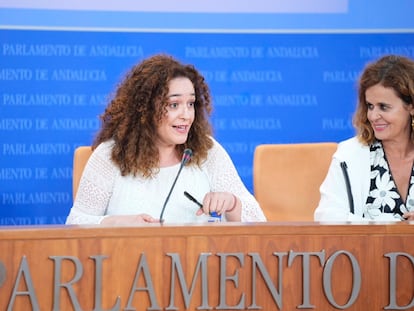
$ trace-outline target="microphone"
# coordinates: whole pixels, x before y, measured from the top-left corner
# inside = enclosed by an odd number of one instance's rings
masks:
[[[163,220],[163,215],[167,204],[169,200],[171,194],[174,188],[178,178],[184,166],[191,158],[192,154],[192,150],[190,149],[185,149],[183,153],[183,158],[182,156],[181,164],[174,181],[166,198],[164,202],[163,207],[161,211],[160,218],[160,223],[163,223],[164,219]]]

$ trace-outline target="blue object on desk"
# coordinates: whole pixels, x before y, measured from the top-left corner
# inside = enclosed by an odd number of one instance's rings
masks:
[[[209,217],[208,222],[221,222],[221,215],[220,215],[216,212],[211,212]]]

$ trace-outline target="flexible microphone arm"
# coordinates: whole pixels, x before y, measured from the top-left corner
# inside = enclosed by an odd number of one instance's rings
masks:
[[[171,194],[174,188],[178,178],[180,174],[182,169],[187,162],[191,159],[192,154],[192,150],[190,149],[185,149],[183,155],[181,162],[181,164],[178,172],[173,183],[167,196],[163,205],[160,216],[160,223],[163,223],[164,219],[163,220],[163,215],[167,204],[169,200]]]

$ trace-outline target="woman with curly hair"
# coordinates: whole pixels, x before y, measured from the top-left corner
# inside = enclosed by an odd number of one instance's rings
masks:
[[[314,220],[321,221],[389,221],[414,220],[414,65],[414,61],[406,57],[394,55],[387,55],[367,65],[359,81],[359,97],[358,104],[353,120],[357,133],[356,137],[347,140],[339,144],[326,177],[320,188],[321,198],[319,205],[315,211]]]
[[[256,200],[243,184],[227,152],[213,137],[209,117],[212,109],[209,89],[202,75],[191,65],[186,65],[167,55],[155,55],[144,60],[132,68],[116,91],[115,95],[101,117],[102,126],[93,145],[93,152],[84,170],[73,206],[67,219],[66,224],[129,224],[161,222],[182,224],[208,221],[214,212],[223,221],[265,221],[265,217]]]

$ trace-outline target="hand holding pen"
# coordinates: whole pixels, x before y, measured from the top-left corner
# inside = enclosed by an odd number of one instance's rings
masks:
[[[190,200],[192,201],[200,207],[200,210],[202,210],[204,214],[203,206],[199,201],[186,191],[184,191],[184,195]],[[216,212],[210,212],[209,214],[211,217],[220,218],[222,217]]]

